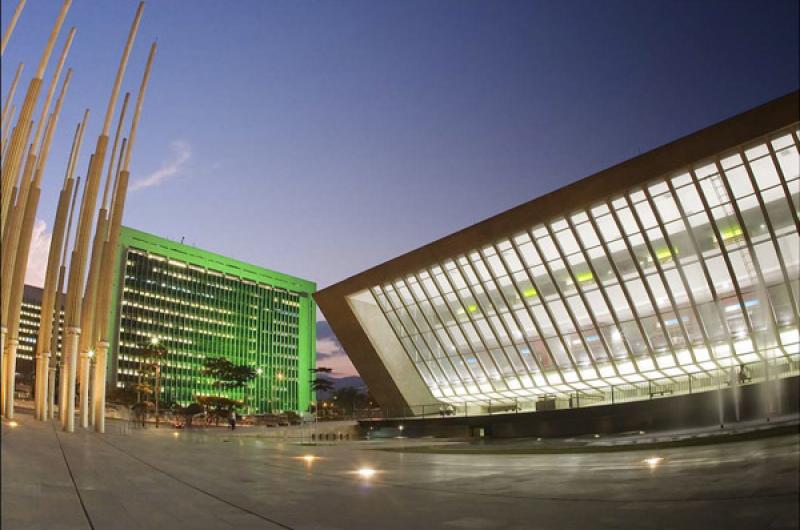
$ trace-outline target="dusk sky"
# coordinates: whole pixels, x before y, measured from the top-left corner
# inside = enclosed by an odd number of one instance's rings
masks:
[[[557,1],[364,1],[360,2],[149,0],[123,88],[136,94],[150,41],[157,38],[159,47],[139,129],[125,219],[127,225],[279,271],[314,280],[321,288],[552,190],[798,88],[798,4],[796,0],[755,2]],[[30,282],[41,283],[50,226],[74,128],[87,105],[93,112],[77,172],[83,175],[99,129],[125,36],[137,5],[135,0],[75,0],[50,64],[52,69],[69,25],[77,25],[77,35],[67,64],[76,69],[45,175]],[[4,98],[20,60],[27,66],[15,101],[19,104],[61,2],[53,0],[29,0],[2,60],[2,89]],[[319,348],[326,363],[345,376],[353,371],[323,328]],[[3,31],[17,1],[2,2]]]

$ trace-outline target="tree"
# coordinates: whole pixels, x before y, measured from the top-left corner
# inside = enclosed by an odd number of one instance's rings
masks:
[[[208,357],[203,362],[204,367],[201,371],[202,374],[211,378],[212,380],[212,386],[217,389],[219,394],[227,381],[227,377],[230,373],[234,365],[227,359],[223,357]]]
[[[202,374],[212,378],[212,385],[217,391],[217,397],[223,398],[222,393],[224,389],[231,390],[245,387],[251,381],[256,378],[257,374],[256,370],[252,366],[246,365],[237,365],[223,357],[214,357],[204,359]]]
[[[232,413],[236,407],[240,407],[244,404],[240,401],[220,396],[196,396],[196,399],[199,404],[205,408],[207,414],[215,418],[215,423],[218,425],[220,417],[224,417]]]
[[[145,425],[147,413],[155,408],[153,403],[150,401],[140,401],[132,405],[131,409],[134,413],[137,419],[141,419],[142,424],[143,428]]]
[[[330,380],[323,378],[317,378],[312,381],[312,389],[318,392],[328,392],[334,388],[334,384]]]
[[[344,387],[333,391],[332,398],[338,408],[339,408],[346,413],[351,413],[357,408],[367,408],[369,401],[369,397],[358,388],[354,387]]]
[[[257,374],[255,369],[248,365],[233,365],[233,366],[228,375],[229,379],[228,381],[232,388],[241,388],[246,386],[251,380],[255,379]]]
[[[192,423],[193,417],[197,414],[204,412],[204,407],[199,403],[192,403],[185,407],[179,407],[175,410],[176,415],[182,416],[184,419],[184,423],[187,427],[191,427]]]

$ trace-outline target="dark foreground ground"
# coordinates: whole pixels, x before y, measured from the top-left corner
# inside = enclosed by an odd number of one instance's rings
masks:
[[[552,454],[441,454],[374,451],[378,448],[431,446],[431,440],[392,440],[307,446],[258,438],[253,430],[180,432],[169,428],[125,429],[112,422],[105,436],[83,432],[67,435],[22,413],[15,428],[2,422],[2,529],[142,528],[231,529],[268,528],[317,529],[571,529],[633,528],[638,529],[798,529],[798,501],[800,465],[800,436],[788,435],[720,444],[602,453]],[[360,476],[356,470],[367,467],[376,471],[371,477]],[[304,454],[318,457],[311,462],[301,459]]]

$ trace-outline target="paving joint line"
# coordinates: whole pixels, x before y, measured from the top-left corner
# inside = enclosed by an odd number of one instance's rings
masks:
[[[75,478],[70,466],[62,443],[54,422],[51,420],[51,424],[54,433],[59,445],[60,450],[79,501],[90,528],[96,530],[86,507]]]
[[[278,526],[287,530],[297,530],[292,527],[263,515],[225,499],[178,477],[113,444],[102,437],[98,437],[102,442],[131,458],[147,466],[188,487],[237,509],[270,523]]]

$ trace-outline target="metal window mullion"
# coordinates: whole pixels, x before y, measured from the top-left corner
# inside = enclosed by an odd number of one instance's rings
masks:
[[[689,172],[692,182],[704,208],[705,212],[709,219],[709,223],[717,243],[720,247],[720,254],[724,261],[733,285],[735,294],[739,303],[743,315],[743,319],[748,330],[748,334],[752,337],[755,335],[753,326],[746,308],[740,285],[734,269],[730,260],[727,245],[722,238],[721,233],[714,218],[713,212],[710,207],[708,201],[703,192],[694,170],[690,168]],[[735,349],[730,355],[735,355]],[[732,335],[732,331],[729,327],[730,334]]]
[[[766,226],[770,235],[771,242],[775,249],[784,284],[790,294],[789,299],[794,319],[795,326],[800,328],[800,324],[798,320],[800,313],[794,297],[792,293],[789,274],[783,256],[774,227],[770,218],[762,195],[758,186],[751,166],[744,153],[740,150],[740,155],[744,161],[744,166],[748,174],[751,184],[755,191],[755,195],[758,202],[764,218]],[[779,173],[782,184],[784,181],[781,173]],[[770,141],[766,144],[771,148]],[[780,348],[783,349],[782,345],[779,340]]]
[[[498,392],[493,378],[489,376],[489,372],[480,356],[471,343],[468,335],[464,330],[446,299],[446,292],[441,294],[445,306],[464,336],[466,343],[475,356],[476,360],[483,370],[486,380],[492,387],[495,392]],[[475,330],[476,335],[483,346],[486,353],[498,374],[500,373],[495,361],[479,330],[470,316],[468,311],[465,310],[465,314]],[[452,290],[453,294],[462,306],[464,306],[463,300],[458,293],[449,277],[443,264],[437,262],[437,266],[441,269],[443,276]],[[431,268],[425,268],[434,283],[437,283],[437,279],[430,269]],[[441,292],[441,287],[437,286]]]
[[[523,295],[509,271],[509,276],[515,289],[521,298],[522,304],[532,321],[539,337],[552,362],[555,369],[563,381],[563,374],[555,356],[552,351],[545,337],[538,319],[529,305],[525,301]],[[537,293],[542,293],[535,281],[530,271],[526,266],[522,256],[516,244],[513,239],[509,239],[510,244],[522,266],[525,273]],[[540,295],[540,302],[554,326],[554,330],[557,338],[562,344],[566,353],[568,348],[555,326],[555,321],[552,317],[549,310],[542,301]],[[502,254],[498,253],[507,270],[511,270]],[[542,375],[546,378],[544,370],[542,370]],[[535,352],[535,348],[531,351]]]
[[[439,339],[439,338],[421,306],[405,278],[401,277],[400,280],[409,292],[410,295],[415,304],[426,323],[429,327],[436,343],[442,351],[447,362],[451,367],[455,374],[459,382],[463,387],[464,381],[459,372],[448,355],[446,349]],[[420,330],[420,335],[423,339],[430,350],[430,346]],[[437,360],[437,362],[441,370],[442,363]],[[436,355],[432,352],[433,359],[437,359]],[[419,329],[414,320],[414,325]]]
[[[529,228],[528,233],[532,243],[535,248],[550,279],[555,289],[557,294],[565,308],[586,351],[586,353],[598,377],[601,377],[597,364],[574,314],[565,297],[554,275],[547,259],[540,247],[532,231]],[[577,363],[568,348],[564,349],[572,362],[577,375],[583,382],[583,378],[577,367]],[[557,331],[563,335],[558,328],[557,320],[553,319],[553,324]],[[542,304],[546,305],[546,300],[541,296]],[[565,262],[565,267],[569,266]]]
[[[702,251],[692,228],[684,207],[671,180],[666,181],[673,199],[677,207],[685,229],[691,243],[698,262],[702,269],[712,297],[712,301],[716,309],[723,331],[726,333],[727,341],[733,352],[732,332],[728,324],[727,319],[721,305],[721,300],[712,279],[710,272],[703,256]],[[711,359],[717,366],[721,366],[717,360],[711,347],[708,351]],[[710,212],[706,211],[705,212],[710,224],[714,223],[713,216],[709,216]],[[701,320],[701,327],[705,328],[705,321]]]
[[[657,320],[666,340],[667,347],[675,362],[677,367],[679,364],[675,350],[666,328],[666,325],[646,276],[641,266],[627,234],[623,227],[618,216],[610,200],[605,203],[609,210],[624,243],[628,251],[635,269],[644,287],[653,310],[653,315]],[[656,360],[654,369],[661,371],[662,369]],[[647,238],[642,234],[643,241],[647,241]]]
[[[593,276],[615,326],[619,331],[621,337],[622,335],[622,329],[621,322],[612,303],[604,285],[592,262],[587,250],[578,234],[574,224],[570,217],[565,216],[565,219],[582,255],[588,266]],[[637,361],[626,340],[622,340],[623,344],[627,353],[629,359],[635,368],[637,373],[641,374]],[[610,358],[613,357],[612,350],[604,339]],[[592,312],[591,308],[584,299],[584,304],[587,308],[587,311]],[[572,273],[573,279],[580,292],[580,287]],[[599,242],[602,238],[602,234],[597,233]],[[599,334],[602,335],[599,326],[596,324]],[[592,316],[593,322],[597,320]],[[609,263],[613,260],[609,257]]]
[[[646,332],[642,323],[642,318],[635,304],[627,286],[617,266],[616,262],[605,238],[600,230],[593,213],[590,210],[588,217],[597,235],[601,245],[607,257],[617,283],[622,291],[627,303],[631,309],[633,317],[633,321],[646,345],[650,357],[653,364],[653,369],[659,369],[655,355],[655,349],[649,336]],[[620,332],[623,342],[627,345],[628,341],[620,326]],[[620,232],[620,239],[627,244],[621,231]],[[635,256],[632,255],[633,261],[635,262]],[[630,250],[627,251],[631,254]]]
[[[575,286],[578,295],[606,351],[609,360],[617,376],[622,376],[618,368],[611,349],[604,336],[597,320],[591,308],[586,299],[585,293],[581,289],[580,283],[574,273],[562,246],[551,226],[546,223],[543,224],[554,244],[569,276]],[[595,283],[599,284],[599,278],[593,272]],[[575,236],[577,245],[582,249],[581,244]],[[567,225],[571,226],[568,220]],[[593,270],[590,264],[590,270]],[[564,298],[565,306],[567,304]],[[592,351],[587,349],[588,353]],[[589,263],[587,258],[587,264]]]
[[[429,352],[433,363],[434,363],[438,366],[440,371],[447,377],[447,372],[443,369],[442,364],[437,358],[435,353],[428,342],[425,338],[422,330],[418,326],[416,321],[409,310],[409,306],[406,304],[395,285],[392,283],[392,287],[398,295],[398,299],[399,299],[403,309],[405,310],[409,317],[414,328],[417,332],[417,334],[425,345]],[[409,339],[413,342],[412,335],[406,326],[402,322],[400,319],[401,324],[405,329]],[[456,376],[460,382],[461,378],[456,371]],[[422,313],[422,309],[417,306],[414,308],[417,309]],[[414,300],[413,294],[409,288],[409,293]],[[449,387],[451,384],[451,382],[448,378],[447,383]],[[433,328],[430,329],[435,336],[435,332],[433,332]],[[426,364],[430,365],[431,363],[424,361]],[[399,316],[399,313],[397,313],[397,309],[395,311]],[[455,370],[455,367],[450,366]],[[424,313],[423,316],[424,319]]]
[[[444,306],[448,308],[448,313],[453,317],[446,300],[440,292],[433,295],[426,289],[424,283],[421,279],[418,274],[413,274],[419,285],[426,297],[426,301],[430,304],[432,312],[434,316],[441,326],[441,328],[447,337],[470,377],[470,383],[477,383],[475,374],[457,345],[456,341],[448,328],[447,324],[436,310],[432,300],[437,296],[441,298]],[[444,346],[438,335],[434,332],[437,342],[442,346],[444,352]],[[431,278],[432,283],[435,283],[430,272],[426,270]],[[430,324],[429,319],[425,316],[423,310],[423,315]],[[465,339],[469,348],[469,343],[465,335]],[[484,372],[484,376],[488,379],[488,375]],[[475,357],[477,361],[477,355]]]
[[[427,302],[431,305],[432,311],[438,321],[441,325],[444,332],[454,347],[457,354],[464,364],[467,371],[472,379],[472,383],[476,383],[476,377],[472,369],[457,346],[457,342],[454,339],[447,325],[436,310],[432,301],[437,296],[441,297],[444,306],[448,308],[448,313],[452,314],[445,298],[440,292],[433,295],[426,289],[424,283],[416,273],[414,275],[421,289],[427,297]],[[426,268],[426,272],[431,276],[431,281],[435,283],[430,272]],[[472,351],[472,349],[465,335],[465,340]],[[488,376],[481,366],[485,376],[488,380]],[[479,363],[478,357],[473,350],[476,359]],[[437,335],[437,341],[441,342]],[[454,317],[454,322],[457,322]]]
[[[564,335],[560,330],[551,309],[547,304],[544,298],[544,294],[536,282],[530,269],[524,265],[525,263],[516,244],[512,240],[512,245],[533,287],[537,291],[540,304],[546,313],[552,324],[555,336],[562,346],[566,355],[572,366],[572,369],[582,378],[576,363],[565,340]],[[562,381],[562,384],[566,384],[561,368],[556,358],[549,347],[547,340],[532,310],[525,304],[524,304],[531,315],[542,340],[547,348],[553,362]],[[544,266],[544,260],[537,249],[537,256]],[[531,232],[527,231],[528,236],[533,244],[534,238]],[[600,376],[595,367],[596,374],[599,379]]]
[[[490,268],[487,268],[495,283],[498,287],[498,291],[505,302],[509,309],[509,313],[522,334],[523,340],[527,346],[536,365],[540,373],[545,373],[535,354],[535,349],[532,344],[525,335],[524,328],[517,315],[512,304],[500,287],[498,279]],[[521,305],[525,307],[524,297],[517,287],[512,275],[510,268],[507,263],[497,245],[492,242],[492,247],[496,253],[502,265],[508,279],[520,300]],[[523,365],[527,370],[527,365],[523,360]],[[510,239],[508,243],[512,244]]]
[[[659,259],[655,252],[650,239],[632,200],[629,191],[624,195],[627,205],[631,211],[638,228],[641,234],[646,247],[655,266],[658,275],[661,281],[672,309],[674,313],[685,342],[687,349],[695,362],[696,362],[692,348],[691,341],[680,314],[677,304],[670,288]],[[672,343],[672,339],[667,328],[662,325],[662,329],[665,333],[670,343]],[[678,361],[677,357],[675,354],[676,364],[685,372]],[[664,233],[663,227],[659,225],[659,230]],[[656,312],[660,312],[658,306],[655,306]],[[674,344],[672,349],[674,353]]]
[[[423,382],[426,382],[417,364],[406,349],[398,332],[392,324],[376,296],[372,291],[372,289],[368,289],[374,301],[388,323],[399,343],[414,367]],[[381,285],[376,285],[375,288],[379,289],[381,293],[388,302],[395,314],[398,315],[395,307],[390,298]],[[409,333],[401,319],[397,315],[398,321],[412,343]],[[421,359],[422,362],[426,367],[430,373],[430,370],[427,365],[427,361]],[[437,387],[438,389],[440,383],[436,382]],[[435,380],[431,372],[431,376]]]
[[[776,170],[787,201],[788,202],[790,211],[795,223],[796,229],[800,232],[800,219],[797,210],[793,201],[791,192],[788,186],[788,183],[782,168],[778,160],[776,151],[774,149],[769,139],[766,143],[774,166]],[[794,138],[794,135],[792,134],[795,149],[798,150],[800,156],[800,148]],[[754,184],[754,189],[759,190],[759,188]],[[746,160],[746,157],[742,157]]]
[[[514,366],[504,348],[497,332],[486,311],[483,311],[483,317],[497,342],[498,348],[502,353],[512,372],[515,373]],[[468,289],[475,300],[475,302],[480,308],[480,304],[477,296],[464,271],[458,262],[458,257],[452,261],[464,279]],[[481,282],[481,286],[486,293],[486,296],[495,312],[499,320],[502,320],[488,293],[485,288],[479,275],[472,265],[469,256],[465,255],[464,258],[472,270],[478,282]],[[509,335],[509,340],[513,345],[513,341],[511,335]],[[505,385],[505,375],[501,373]],[[480,336],[480,332],[478,329],[478,335]],[[490,350],[489,352],[490,356],[492,356]]]
[[[512,319],[518,327],[523,339],[531,352],[533,347],[525,341],[525,336],[522,332],[522,327],[517,320],[513,312],[513,308],[509,301],[505,296],[494,273],[491,268],[483,251],[481,249],[478,254],[483,261],[491,278],[499,294],[506,304],[508,312]],[[520,351],[512,333],[499,311],[487,290],[487,298],[494,309],[498,319],[509,338],[512,347],[516,353],[522,366],[526,372],[530,373]],[[492,245],[496,253],[498,252],[496,247]],[[471,267],[471,262],[468,257],[467,259]],[[513,282],[509,276],[509,280],[513,285]],[[480,276],[475,275],[480,281]],[[537,366],[541,370],[538,364],[534,359]],[[515,366],[511,363],[512,369]],[[530,357],[535,357],[532,353]],[[482,285],[486,289],[486,285]]]
[[[764,291],[767,305],[766,311],[769,315],[767,326],[768,334],[771,330],[777,339],[777,333],[778,327],[775,315],[774,303],[769,295],[766,284],[757,255],[754,248],[750,232],[746,225],[740,208],[734,195],[727,176],[722,167],[718,158],[714,162],[718,172],[720,180],[725,188],[730,203],[733,209],[743,235],[748,254],[753,262],[756,279],[759,288]],[[754,332],[751,336],[754,345],[754,349],[758,350],[756,333]],[[779,350],[783,351],[784,355],[788,355],[779,340],[777,340]],[[746,171],[750,174],[749,166],[746,165]],[[747,311],[746,307],[742,307],[743,312]],[[765,223],[769,219],[765,217]],[[734,349],[732,356],[736,353]],[[770,323],[773,328],[770,330]]]
[[[686,275],[677,253],[677,247],[674,245],[663,220],[648,187],[644,187],[644,193],[650,207],[654,214],[658,226],[670,250],[676,270],[680,278],[689,300],[689,305],[696,320],[701,333],[703,342],[709,353],[709,357],[717,366],[721,368],[721,366],[711,354],[712,346],[699,311],[697,303]],[[711,375],[707,370],[700,365],[695,355],[694,348],[689,340],[687,349],[688,349],[692,357],[693,362],[707,375]],[[677,318],[682,322],[680,313],[676,312]],[[678,198],[671,196],[676,204],[678,204]],[[702,260],[702,256],[697,252],[698,260]],[[665,281],[665,287],[669,289],[669,285]],[[729,340],[732,350],[733,352],[733,343]],[[687,224],[685,228],[689,228]]]

